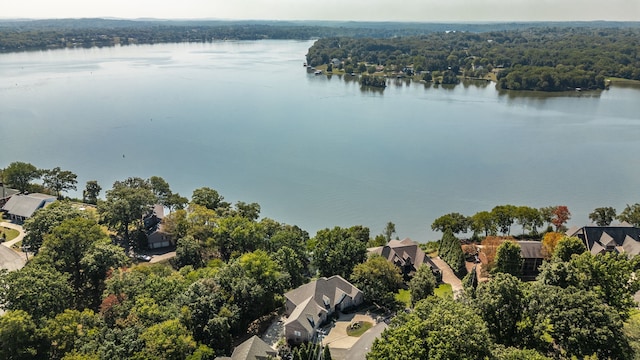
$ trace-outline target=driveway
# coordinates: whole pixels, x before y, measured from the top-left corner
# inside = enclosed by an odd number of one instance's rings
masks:
[[[444,261],[438,257],[432,258],[431,259],[435,264],[435,265],[439,267],[442,273],[442,281],[451,285],[453,290],[454,298],[456,298],[462,294],[463,290],[463,286],[461,281],[453,272],[449,265]]]
[[[13,250],[11,246],[18,242],[22,240],[24,236],[24,232],[21,226],[14,224],[5,222],[1,222],[0,225],[1,226],[18,230],[19,234],[16,238],[12,240],[7,242],[3,242],[0,246],[0,269],[6,269],[10,271],[14,271],[20,269],[25,265],[26,261],[25,257],[20,253]]]
[[[386,327],[386,323],[380,323],[370,329],[361,336],[357,337],[348,336],[346,329],[352,322],[365,321],[375,324],[376,320],[367,314],[341,314],[333,327],[326,329],[328,333],[322,342],[324,346],[329,346],[333,359],[338,360],[353,359],[366,359],[364,357],[370,348],[373,341]],[[363,355],[357,358],[352,358],[357,354]],[[354,355],[351,351],[355,351]]]

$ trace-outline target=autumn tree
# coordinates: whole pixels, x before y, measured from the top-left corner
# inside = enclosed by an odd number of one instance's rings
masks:
[[[612,207],[600,207],[593,210],[589,215],[589,219],[595,223],[599,226],[609,226],[616,217],[616,210]]]
[[[561,205],[557,206],[553,213],[553,217],[552,222],[556,227],[556,232],[559,232],[566,222],[571,218],[571,214],[567,206],[566,206]]]
[[[545,259],[550,260],[553,255],[558,242],[561,239],[566,235],[556,232],[548,232],[543,236],[542,245],[542,253]]]

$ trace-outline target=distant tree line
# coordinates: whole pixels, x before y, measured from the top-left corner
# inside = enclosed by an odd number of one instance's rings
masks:
[[[636,28],[559,28],[542,27],[523,30],[489,31],[480,33],[464,32],[439,32],[418,36],[391,38],[357,38],[337,37],[320,39],[308,50],[307,63],[314,66],[328,63],[331,59],[338,59],[351,68],[358,69],[360,64],[384,66],[386,72],[399,72],[408,69],[418,74],[450,71],[455,75],[470,77],[481,77],[494,70],[497,74],[498,88],[516,90],[562,91],[576,88],[593,89],[605,87],[604,77],[613,77],[640,80],[640,30]]]

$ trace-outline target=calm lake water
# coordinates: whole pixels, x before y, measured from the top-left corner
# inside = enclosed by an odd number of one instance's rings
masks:
[[[425,241],[440,237],[429,228],[435,218],[451,211],[469,215],[503,204],[526,205],[536,207],[565,204],[573,214],[569,225],[587,225],[589,212],[599,206],[613,206],[620,212],[627,203],[640,202],[640,89],[614,86],[609,91],[546,95],[498,92],[493,84],[461,84],[451,89],[393,80],[383,92],[361,90],[355,80],[311,75],[301,66],[312,41],[250,41],[201,44],[172,44],[0,54],[0,168],[14,161],[28,161],[40,168],[62,167],[78,174],[79,196],[87,180],[97,179],[105,190],[115,181],[131,176],[163,176],[177,192],[190,197],[192,190],[202,186],[214,187],[229,201],[259,202],[263,216],[303,227],[313,236],[319,228],[365,224],[373,235],[380,233],[388,220],[394,222],[399,236]]]

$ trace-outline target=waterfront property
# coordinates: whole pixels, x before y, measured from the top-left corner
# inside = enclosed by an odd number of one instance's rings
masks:
[[[277,352],[266,343],[258,337],[254,335],[254,336],[237,346],[230,357],[217,357],[216,360],[260,360],[277,359]]]
[[[18,194],[11,197],[1,209],[6,212],[11,220],[20,223],[31,217],[35,211],[44,207],[56,201],[56,197],[50,195],[38,193],[31,194]]]
[[[284,325],[286,339],[291,343],[299,343],[312,340],[320,326],[335,312],[344,311],[362,304],[363,300],[363,292],[338,275],[327,278],[323,277],[285,293],[287,319]]]
[[[588,251],[593,255],[606,252],[613,252],[624,253],[632,256],[640,254],[640,228],[634,227],[626,222],[615,226],[586,226],[579,228],[573,228],[565,233],[569,236],[574,236],[580,238],[584,243]]]
[[[419,246],[417,242],[415,242],[409,238],[401,240],[391,240],[387,245],[368,249],[368,254],[377,254],[381,256],[398,267],[405,279],[407,279],[413,275],[421,265],[425,264],[429,266],[437,279],[442,279],[441,271]]]

